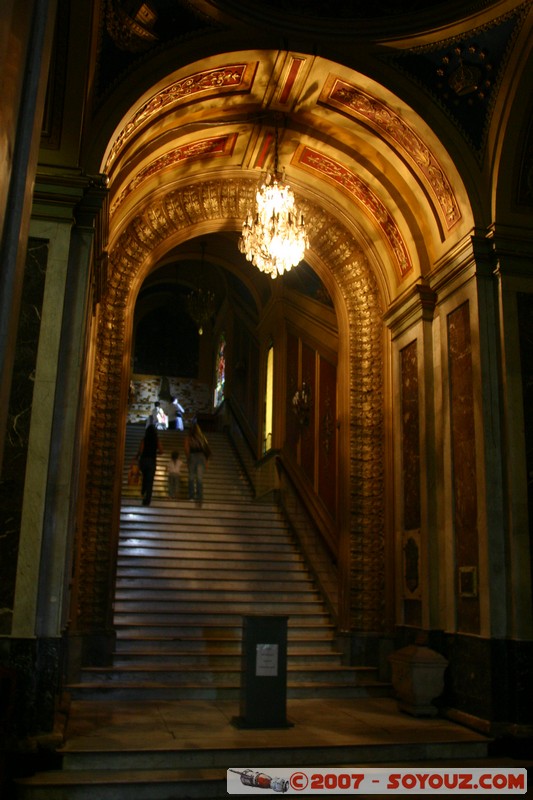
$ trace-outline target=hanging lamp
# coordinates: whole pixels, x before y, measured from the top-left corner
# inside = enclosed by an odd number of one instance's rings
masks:
[[[206,288],[202,288],[199,283],[198,288],[191,291],[187,297],[187,303],[188,313],[197,326],[199,335],[203,335],[203,330],[205,325],[213,315],[215,310],[215,294],[210,290]],[[199,279],[203,274],[204,269],[205,247],[205,243],[201,242],[202,251],[200,272]]]

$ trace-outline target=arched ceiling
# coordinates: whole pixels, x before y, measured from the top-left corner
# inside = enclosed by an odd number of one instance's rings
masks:
[[[510,1],[461,3],[426,3],[416,0],[398,6],[389,3],[368,12],[362,3],[329,3],[330,17],[321,3],[292,4],[288,12],[279,2],[236,4],[232,0],[134,3],[113,0],[108,6],[97,71],[100,82],[106,70],[125,68],[114,93],[112,84],[95,105],[91,143],[93,154],[100,150],[100,170],[108,177],[110,193],[110,247],[160,205],[170,193],[201,185],[205,203],[206,179],[218,187],[225,184],[238,199],[224,223],[196,217],[188,236],[234,231],[234,243],[243,220],[243,199],[273,166],[275,130],[279,131],[279,164],[300,202],[318,204],[356,239],[374,268],[384,307],[414,282],[424,278],[438,260],[480,222],[475,219],[468,190],[447,147],[422,114],[391,88],[391,63],[385,71],[376,66],[376,52],[395,44],[397,52],[407,52],[411,44],[443,39],[442,48],[451,46],[443,30],[465,42],[465,26],[484,23],[486,30],[502,30],[516,4]],[[273,48],[231,49],[231,42],[272,42],[283,33],[295,41],[295,20],[299,20],[299,38],[306,49]],[[318,40],[328,52],[334,39],[343,63],[316,54]],[[171,39],[179,18],[182,25],[179,46]],[[356,55],[348,55],[347,44]]]
[[[101,169],[109,177],[111,230],[118,233],[140,209],[161,193],[211,177],[232,181],[244,176],[258,183],[265,170],[273,169],[275,130],[279,131],[279,163],[297,196],[319,202],[371,247],[383,271],[390,298],[403,283],[424,274],[452,232],[472,225],[465,193],[453,164],[433,134],[408,108],[370,79],[315,57],[300,53],[246,51],[206,59],[175,72],[145,93],[115,127]]]

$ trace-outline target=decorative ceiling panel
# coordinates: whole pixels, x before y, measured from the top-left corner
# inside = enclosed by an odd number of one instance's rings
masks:
[[[298,164],[303,168],[317,172],[323,177],[339,186],[344,193],[352,197],[366,212],[381,231],[393,255],[398,273],[400,278],[405,277],[413,268],[408,249],[395,221],[383,203],[364,181],[350,169],[336,161],[308,147],[303,147],[298,154]]]
[[[168,111],[192,101],[209,97],[216,97],[230,93],[246,92],[250,90],[258,64],[237,63],[193,73],[179,79],[152,96],[138,108],[126,123],[115,139],[107,158],[104,171],[108,173],[121,149],[141,128],[149,124],[163,112]]]
[[[449,231],[461,217],[461,212],[450,182],[434,154],[409,125],[396,113],[384,104],[355,86],[331,75],[324,88],[319,102],[326,106],[363,120],[395,147],[400,149],[406,158],[414,164],[431,190]]]

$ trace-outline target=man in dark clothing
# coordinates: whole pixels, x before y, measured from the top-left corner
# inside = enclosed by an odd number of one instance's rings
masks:
[[[150,505],[151,500],[156,469],[157,457],[157,453],[161,454],[163,449],[159,440],[154,424],[147,426],[144,437],[140,444],[138,455],[139,459],[139,464],[142,474],[142,493],[143,499],[142,504],[146,506]]]

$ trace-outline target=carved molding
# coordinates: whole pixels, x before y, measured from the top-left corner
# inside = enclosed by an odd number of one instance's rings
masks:
[[[152,29],[156,20],[157,16],[146,3],[142,4],[134,18],[121,6],[120,0],[107,0],[106,29],[116,46],[121,50],[135,53],[144,51],[154,45],[158,40]]]
[[[108,174],[118,154],[128,140],[134,136],[142,126],[148,123],[163,112],[183,103],[202,96],[220,95],[229,92],[246,91],[250,88],[257,64],[231,64],[230,65],[194,73],[172,83],[163,90],[149,98],[130,118],[115,139],[105,165],[104,172]]]
[[[381,232],[391,251],[399,278],[405,277],[413,268],[408,248],[394,219],[386,207],[368,185],[356,173],[337,161],[316,151],[306,145],[299,151],[297,163],[304,168],[311,169],[332,181],[348,194],[365,209]]]
[[[431,190],[449,231],[460,220],[461,216],[460,208],[447,175],[434,154],[418,135],[401,117],[385,104],[351,84],[331,76],[323,91],[320,103],[326,106],[350,115],[361,117],[386,139],[393,142],[396,147],[400,149],[406,159],[414,164]]]
[[[179,163],[195,161],[200,159],[231,155],[237,139],[237,133],[219,136],[211,137],[188,143],[175,148],[167,152],[163,155],[151,161],[138,171],[121,193],[114,201],[111,208],[111,217],[127,197],[145,181],[163,171],[174,167]]]
[[[210,180],[154,198],[119,236],[110,250],[108,281],[99,312],[89,440],[89,474],[87,480],[80,561],[78,619],[78,630],[106,629],[111,625],[114,561],[114,485],[121,466],[117,461],[118,434],[115,423],[119,413],[125,333],[125,314],[133,280],[154,248],[178,232],[209,220],[226,219],[243,219],[256,188],[254,180],[216,181]],[[345,299],[350,321],[349,345],[350,357],[350,474],[351,496],[350,521],[351,555],[351,620],[353,628],[360,631],[381,631],[384,625],[384,519],[382,345],[382,314],[376,282],[362,250],[347,229],[321,208],[308,201],[302,203],[310,234],[310,246],[330,268]]]

